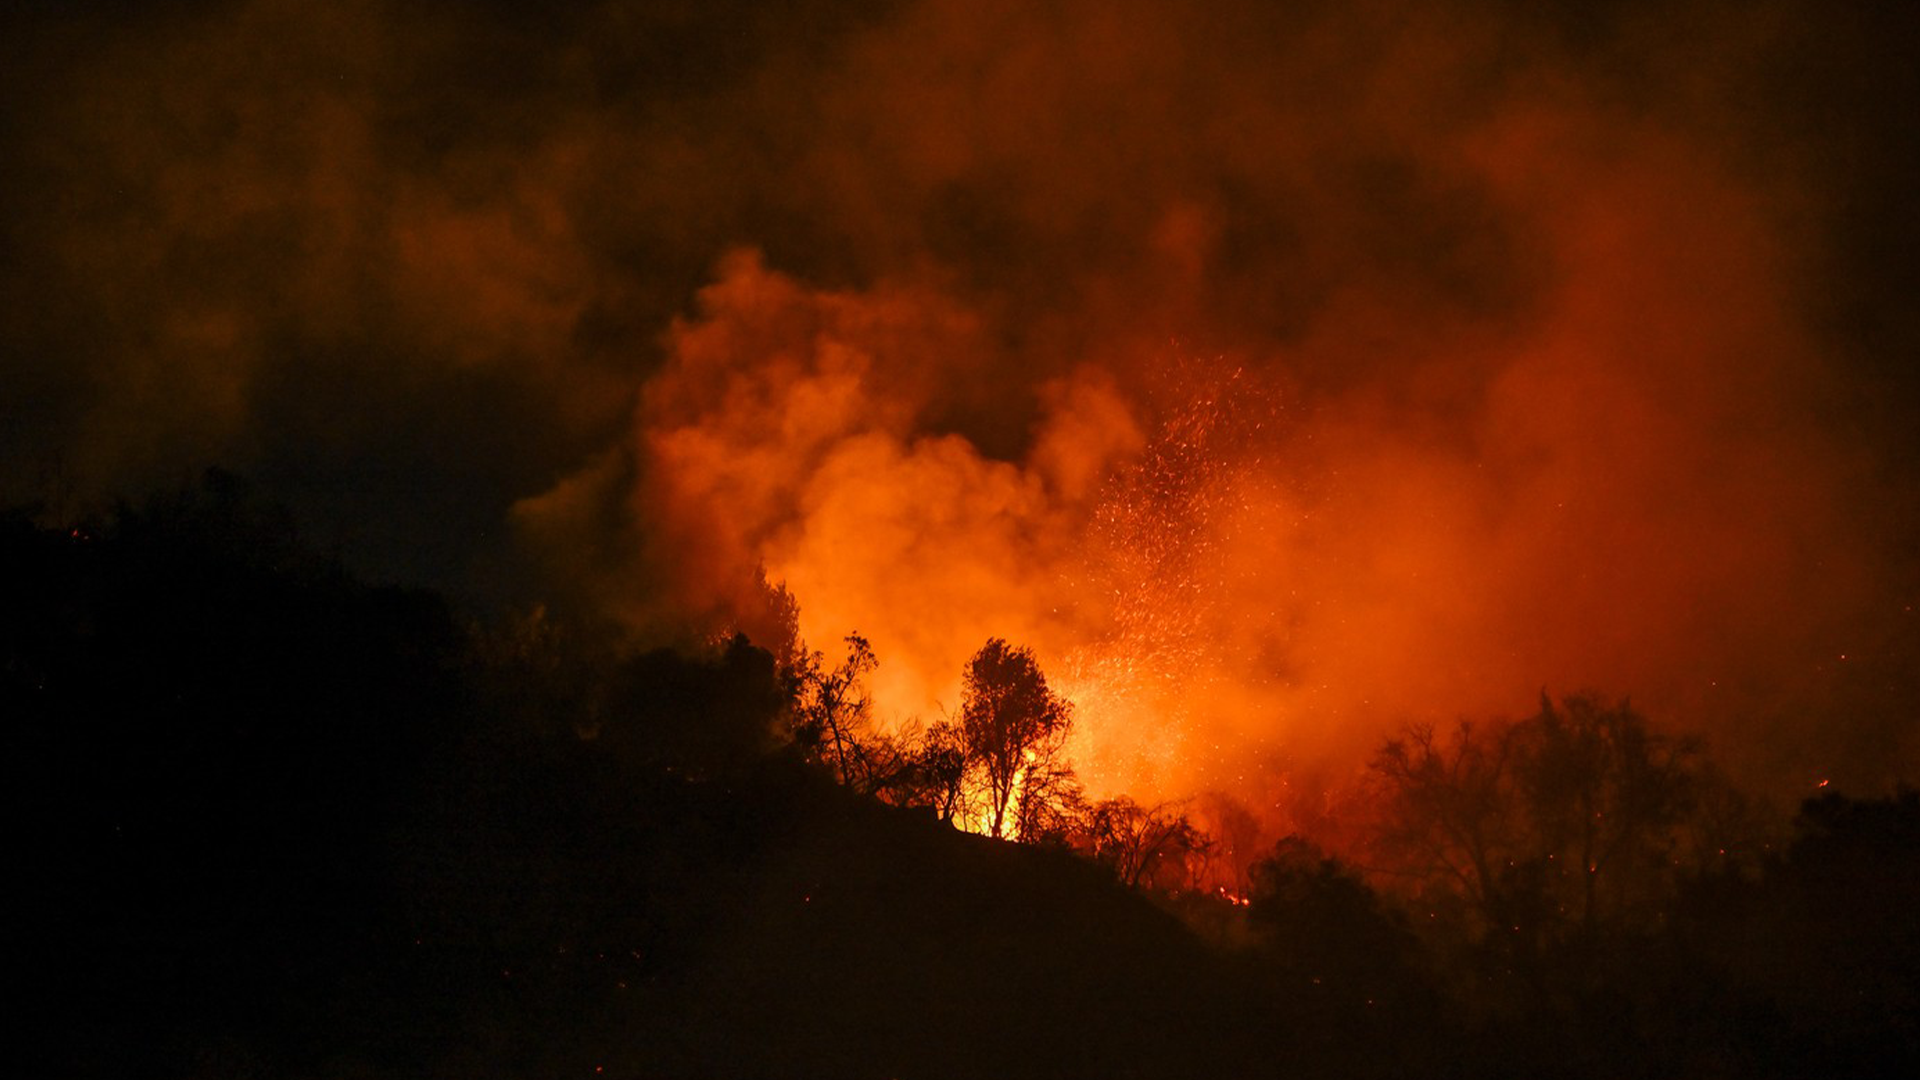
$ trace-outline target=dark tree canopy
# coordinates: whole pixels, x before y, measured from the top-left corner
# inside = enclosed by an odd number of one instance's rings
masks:
[[[1374,854],[1382,866],[1420,886],[1457,893],[1485,926],[1523,938],[1576,929],[1591,933],[1599,924],[1638,912],[1651,915],[1670,889],[1674,856],[1706,778],[1694,745],[1659,734],[1628,703],[1580,693],[1555,702],[1543,695],[1539,713],[1515,724],[1460,725],[1450,739],[1440,739],[1430,727],[1416,727],[1385,745],[1371,764],[1381,795]]]
[[[1390,743],[1375,761],[1382,826],[1363,873],[1291,836],[1255,861],[1258,820],[1224,797],[1196,800],[1194,812],[1082,797],[1061,752],[1071,715],[1025,650],[990,641],[967,667],[962,715],[923,730],[870,730],[859,685],[872,654],[856,640],[797,697],[791,662],[737,637],[693,654],[599,648],[581,628],[534,613],[492,630],[464,626],[431,594],[367,586],[300,551],[279,516],[217,473],[198,489],[85,529],[0,513],[0,707],[24,883],[17,966],[32,993],[17,1025],[25,1075],[1703,1076],[1915,1075],[1920,936],[1920,795],[1858,800],[1832,793],[1802,808],[1796,842],[1733,861],[1749,810],[1720,791],[1691,746],[1653,731],[1624,701],[1574,696],[1515,723],[1421,730]],[[1210,838],[1246,902],[1189,889]],[[961,835],[940,821],[1017,836],[1019,846]],[[774,738],[811,723],[810,755]]]
[[[1166,804],[1146,807],[1125,795],[1095,802],[1087,814],[1088,844],[1095,859],[1110,867],[1122,883],[1131,887],[1169,882],[1178,885],[1187,875],[1189,858],[1205,854],[1212,842],[1185,814]]]
[[[942,721],[928,728],[913,754],[913,773],[917,783],[920,802],[932,809],[940,821],[950,823],[960,808],[963,796],[967,759],[964,735],[954,724]]]
[[[1249,914],[1260,944],[1284,973],[1306,977],[1334,993],[1378,1000],[1390,998],[1411,999],[1423,994],[1409,962],[1417,949],[1416,940],[1377,893],[1350,868],[1299,836],[1286,836],[1250,868],[1252,892]]]
[[[792,736],[809,756],[826,764],[838,782],[869,792],[874,789],[879,762],[874,759],[878,741],[871,732],[872,702],[863,680],[879,664],[868,640],[856,633],[846,636],[847,656],[840,664],[828,667],[822,652],[799,649],[789,669],[794,694]]]

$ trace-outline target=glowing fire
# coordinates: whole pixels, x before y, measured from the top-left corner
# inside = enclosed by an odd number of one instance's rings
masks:
[[[1079,710],[1072,756],[1092,791],[1158,799],[1223,788],[1268,807],[1277,769],[1349,771],[1399,724],[1524,711],[1539,687],[1609,689],[1729,744],[1740,738],[1796,792],[1812,759],[1853,785],[1908,744],[1909,707],[1854,707],[1868,691],[1904,694],[1914,545],[1899,399],[1904,277],[1889,281],[1875,220],[1878,109],[1806,108],[1788,78],[1792,19],[1746,19],[1739,34],[1661,33],[1632,18],[1613,50],[1570,50],[1557,20],[1491,20],[1479,5],[1399,20],[1375,5],[1326,5],[1272,33],[1262,4],[1241,1],[1197,19],[1181,5],[907,3],[795,34],[763,33],[731,63],[580,96],[555,79],[498,124],[499,88],[428,110],[379,108],[381,94],[439,70],[488,19],[402,19],[295,15],[331,5],[236,4],[266,17],[190,20],[173,48],[128,65],[142,29],[80,35],[27,81],[55,88],[22,101],[17,202],[80,207],[8,232],[18,260],[59,280],[9,319],[7,372],[50,395],[9,446],[66,458],[82,499],[137,491],[192,462],[224,461],[282,476],[312,512],[393,523],[337,523],[373,560],[513,595],[564,595],[645,646],[680,643],[732,624],[771,642],[755,568],[790,587],[815,648],[864,633],[882,662],[871,687],[884,723],[934,722],[957,706],[960,665],[990,636],[1028,646]],[[619,70],[654,20],[594,16],[541,66]],[[513,562],[489,508],[512,496],[514,540],[545,559],[550,579],[492,581]],[[278,56],[283,41],[326,62],[201,64],[204,57]],[[9,506],[32,468],[8,458]],[[404,134],[432,118],[431,153]],[[349,492],[325,477],[387,477]]]
[[[994,814],[990,792],[984,779],[970,777],[963,785],[960,800],[962,812],[956,815],[955,825],[963,830],[981,835],[992,835]],[[1001,838],[1012,841],[1021,839],[1021,817],[1019,810],[1037,754],[1029,749],[1024,755],[1026,764],[1015,772],[1010,788],[1010,793],[1001,823]]]
[[[666,365],[648,381],[630,452],[521,506],[527,527],[567,539],[599,528],[598,484],[617,488],[645,528],[632,545],[635,610],[619,613],[642,631],[679,618],[752,621],[757,567],[792,590],[802,638],[817,644],[861,632],[881,660],[870,687],[882,724],[931,723],[957,709],[963,662],[992,636],[1028,647],[1077,712],[1070,754],[1092,796],[1126,792],[1150,801],[1227,790],[1268,808],[1281,763],[1305,776],[1352,771],[1398,725],[1523,710],[1541,686],[1618,688],[1657,713],[1733,723],[1742,706],[1702,673],[1785,671],[1784,657],[1835,654],[1806,646],[1868,600],[1857,539],[1830,529],[1833,457],[1756,358],[1792,348],[1769,242],[1726,179],[1664,142],[1638,160],[1583,170],[1577,147],[1525,126],[1487,131],[1461,158],[1490,199],[1536,225],[1547,276],[1527,298],[1528,319],[1500,331],[1400,308],[1365,281],[1282,341],[1251,334],[1216,359],[1196,359],[1117,312],[1060,361],[1011,345],[992,305],[929,274],[840,291],[811,288],[739,253],[668,336]],[[1754,301],[1733,310],[1699,302],[1694,282]],[[1778,452],[1780,431],[1806,434],[1793,455]],[[1821,618],[1772,618],[1803,607]]]

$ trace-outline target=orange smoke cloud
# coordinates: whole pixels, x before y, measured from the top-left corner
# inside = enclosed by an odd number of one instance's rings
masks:
[[[0,485],[36,495],[35,461],[53,460],[86,495],[111,495],[215,460],[256,476],[379,570],[521,599],[568,592],[648,641],[755,621],[757,567],[790,586],[814,646],[858,629],[876,646],[881,709],[897,722],[955,707],[961,662],[990,635],[1027,645],[1081,705],[1078,757],[1097,790],[1268,792],[1278,769],[1347,771],[1398,722],[1525,709],[1540,686],[1631,694],[1663,723],[1713,733],[1718,753],[1783,786],[1811,761],[1866,783],[1912,769],[1917,682],[1911,272],[1896,257],[1913,235],[1909,58],[1888,16],[1712,2],[1564,16],[1531,5],[1112,0],[667,5],[562,2],[536,20],[495,9],[253,1],[145,16],[40,15],[0,38],[1,196],[22,208],[0,236],[0,404]]]
[[[924,288],[814,292],[742,255],[703,296],[699,317],[674,328],[669,366],[650,384],[637,435],[644,507],[676,531],[681,610],[745,608],[755,566],[793,589],[809,641],[863,632],[882,658],[875,697],[896,721],[953,709],[962,662],[991,634],[1030,644],[1080,706],[1078,754],[1095,788],[1170,796],[1243,783],[1250,760],[1358,758],[1396,723],[1521,708],[1540,685],[1625,687],[1662,714],[1716,726],[1747,699],[1714,691],[1753,678],[1757,661],[1809,668],[1835,625],[1872,602],[1862,541],[1835,533],[1835,484],[1850,465],[1795,406],[1808,348],[1780,301],[1775,257],[1751,210],[1675,147],[1597,175],[1555,156],[1510,181],[1517,206],[1553,187],[1552,285],[1523,329],[1429,343],[1414,367],[1465,365],[1487,373],[1471,413],[1438,417],[1396,380],[1289,401],[1286,352],[1232,369],[1165,353],[1159,401],[1131,399],[1097,362],[1017,392],[1036,395],[1040,417],[1023,458],[997,461],[959,434],[926,427],[939,388],[982,362],[981,322],[952,297]],[[1365,326],[1324,327],[1302,350],[1350,350]],[[1358,306],[1377,334],[1399,335],[1390,309]]]
[[[1170,189],[1163,209],[1134,216],[1143,264],[1099,260],[1051,290],[1059,310],[1008,330],[1009,302],[933,272],[862,290],[814,290],[746,255],[727,261],[692,321],[677,324],[637,422],[638,513],[662,517],[683,610],[745,610],[755,566],[794,591],[808,641],[862,632],[881,656],[875,698],[896,722],[953,709],[962,662],[989,635],[1029,644],[1079,706],[1076,754],[1093,789],[1163,797],[1261,787],[1263,762],[1350,769],[1398,723],[1523,710],[1542,686],[1625,691],[1667,722],[1741,740],[1758,696],[1795,693],[1876,603],[1874,538],[1847,529],[1862,462],[1831,437],[1804,397],[1823,378],[1817,347],[1794,310],[1793,269],[1763,194],[1675,134],[1596,110],[1523,106],[1438,134],[1397,130],[1373,109],[1403,107],[1415,89],[1384,75],[1347,116],[1452,189],[1422,194],[1415,173],[1389,173],[1374,192],[1308,188],[1314,207],[1380,250],[1343,254],[1310,232],[1297,274],[1319,295],[1296,329],[1266,332],[1198,284],[1233,277],[1224,211]],[[976,151],[1059,158],[1020,135],[962,129],[952,154],[908,142],[913,168],[964,172]],[[1405,220],[1407,238],[1373,238],[1369,197],[1430,200],[1442,223]],[[985,381],[1004,414],[1027,418],[1023,438],[941,406]],[[1187,322],[1219,351],[1206,359],[1160,335]],[[1033,87],[1035,102],[1086,90],[1049,74]],[[1268,173],[1312,167],[1284,137]],[[1276,305],[1295,302],[1271,266]]]

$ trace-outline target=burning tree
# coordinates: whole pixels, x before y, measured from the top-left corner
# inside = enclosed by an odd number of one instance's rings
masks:
[[[1029,773],[1049,773],[1059,770],[1058,757],[1070,728],[1071,704],[1052,691],[1028,648],[1011,646],[1002,639],[992,638],[969,661],[964,672],[960,729],[967,759],[984,779],[985,831],[996,838],[1006,836],[1011,814],[1022,815],[1022,786]]]

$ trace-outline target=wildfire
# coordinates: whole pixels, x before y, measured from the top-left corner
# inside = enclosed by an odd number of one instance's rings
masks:
[[[1166,785],[1170,768],[1206,765],[1195,736],[1215,727],[1224,698],[1272,678],[1247,656],[1234,654],[1241,637],[1230,630],[1237,546],[1259,542],[1260,525],[1248,510],[1280,494],[1265,464],[1263,437],[1275,432],[1281,416],[1277,401],[1238,368],[1211,376],[1197,360],[1173,365],[1183,377],[1185,395],[1138,457],[1110,476],[1092,515],[1084,561],[1072,570],[1076,595],[1096,598],[1100,619],[1095,638],[1066,652],[1061,684],[1084,718],[1074,750],[1093,765],[1097,784],[1153,790]]]
[[[962,812],[956,816],[955,825],[962,830],[982,835],[992,835],[994,815],[991,798],[984,778],[970,777],[963,784],[960,799]],[[1015,773],[1005,814],[1001,824],[1001,837],[1011,841],[1021,840],[1021,816],[1019,812],[1037,756],[1034,751],[1028,750],[1023,755],[1026,763]]]
[[[1769,252],[1723,177],[1664,143],[1642,160],[1590,171],[1555,134],[1499,129],[1463,159],[1491,205],[1534,207],[1545,191],[1579,191],[1537,238],[1552,273],[1526,299],[1529,317],[1506,333],[1402,310],[1366,282],[1282,339],[1226,334],[1235,347],[1210,360],[1184,357],[1122,314],[1046,364],[988,302],[933,275],[883,279],[864,289],[818,290],[737,253],[668,336],[666,362],[647,385],[630,455],[520,507],[530,525],[592,541],[601,520],[592,485],[622,486],[635,518],[633,580],[667,583],[627,618],[640,628],[688,617],[750,625],[757,567],[792,592],[805,641],[864,634],[882,663],[871,684],[876,720],[893,731],[952,715],[964,659],[994,636],[1029,648],[1078,709],[1070,754],[1091,796],[1125,792],[1154,801],[1221,789],[1250,797],[1258,762],[1280,756],[1311,770],[1350,771],[1399,724],[1521,710],[1534,687],[1619,687],[1669,715],[1732,718],[1743,704],[1722,690],[1698,699],[1698,671],[1771,669],[1861,600],[1847,537],[1825,535],[1824,450],[1783,456],[1771,431],[1806,431],[1792,402],[1775,401],[1754,355],[1795,337],[1758,302],[1730,321],[1671,284],[1712,280],[1732,295],[1773,296]],[[1798,603],[1828,614],[1785,624],[1767,614]]]

